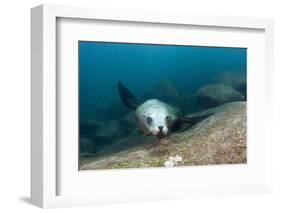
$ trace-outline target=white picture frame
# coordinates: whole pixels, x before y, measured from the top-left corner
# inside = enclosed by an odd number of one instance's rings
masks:
[[[82,189],[80,194],[60,194],[58,184],[62,184],[59,175],[62,169],[63,164],[58,165],[60,154],[57,142],[58,137],[57,120],[57,106],[60,96],[56,93],[60,82],[57,78],[57,50],[58,22],[59,18],[67,19],[115,21],[121,25],[128,22],[133,23],[152,24],[164,26],[194,26],[225,29],[230,32],[235,29],[242,30],[258,30],[264,34],[260,41],[264,41],[264,55],[262,59],[264,66],[261,70],[260,81],[266,85],[259,90],[264,96],[261,106],[254,112],[270,112],[261,117],[267,130],[262,133],[257,133],[263,138],[262,147],[270,150],[271,112],[273,102],[271,96],[273,77],[273,23],[272,19],[209,16],[197,15],[156,13],[141,11],[128,11],[67,6],[42,5],[31,9],[31,27],[32,81],[32,117],[31,170],[31,199],[32,203],[43,208],[54,207],[98,204],[103,203],[130,202],[137,202],[147,200],[155,200],[176,199],[189,197],[206,196],[262,193],[271,191],[271,177],[269,153],[264,150],[259,152],[265,161],[263,166],[254,170],[251,175],[263,176],[252,183],[240,181],[231,183],[227,182],[214,185],[201,185],[200,181],[192,183],[193,187],[189,185],[179,187],[170,183],[165,180],[155,188],[151,187],[151,192],[142,184],[143,191],[137,188],[133,189],[127,178],[121,185],[127,182],[129,190],[119,191],[107,189],[102,192],[100,188],[95,195],[83,193]],[[87,174],[87,180],[99,177],[101,179],[116,175],[130,176],[131,170],[127,170],[121,173],[117,171],[110,171]],[[184,173],[185,167],[180,170],[175,169],[168,171],[172,181],[178,176]],[[140,170],[132,170],[140,176],[145,175],[158,169]],[[231,173],[235,168],[228,167],[227,171]],[[199,170],[215,170],[205,167]],[[248,166],[238,169],[246,171]],[[193,169],[188,171],[196,173]],[[249,75],[250,81],[253,76]],[[266,78],[262,78],[263,74]]]

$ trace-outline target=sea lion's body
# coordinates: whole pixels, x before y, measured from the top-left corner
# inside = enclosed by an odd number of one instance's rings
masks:
[[[125,106],[130,109],[134,109],[136,118],[140,129],[144,134],[149,135],[154,135],[160,137],[164,137],[173,130],[175,126],[181,122],[195,123],[201,120],[207,116],[195,118],[191,118],[183,117],[183,113],[179,109],[161,101],[156,99],[150,99],[140,104],[138,102],[134,95],[120,82],[118,82],[118,88],[120,97]]]

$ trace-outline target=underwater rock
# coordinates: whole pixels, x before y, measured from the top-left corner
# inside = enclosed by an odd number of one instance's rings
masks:
[[[221,84],[211,84],[209,85],[203,86],[199,88],[196,94],[196,97],[198,104],[206,108],[213,107],[229,102],[236,101],[240,101],[245,100],[245,99],[244,95],[234,89],[230,86]]]
[[[102,122],[95,122],[95,124],[99,127],[95,129],[88,126],[84,127],[83,134],[81,134],[83,138],[84,138],[95,143],[97,152],[115,143],[121,138],[129,136],[137,127],[133,111],[132,113],[128,113],[125,117],[119,120],[106,121]]]
[[[106,137],[102,136],[98,136],[94,133],[92,134],[90,134],[82,136],[84,138],[91,141],[91,142],[95,144],[96,148],[95,150],[95,154],[105,147],[110,145],[114,143],[117,140],[114,138]]]
[[[232,102],[215,107],[206,109],[192,113],[186,113],[185,116],[187,117],[191,117],[189,118],[195,117],[208,116],[213,115],[220,112],[225,111],[230,108],[231,108],[232,105],[238,105],[238,103],[242,103],[246,105],[246,102],[242,101],[241,102],[239,101],[235,101],[237,102]]]
[[[107,155],[113,155],[119,152],[126,150],[133,149],[139,146],[143,146],[144,144],[148,144],[152,142],[155,138],[151,136],[146,136],[142,134],[139,130],[140,129],[134,129],[129,136],[120,138],[115,140],[112,144],[105,146],[99,151],[96,154],[97,157]]]
[[[117,138],[124,136],[124,132],[122,127],[120,123],[116,120],[112,120],[110,121],[104,122],[102,126],[100,127],[99,131],[95,134],[97,137],[106,138],[112,139]]]
[[[184,106],[185,102],[184,96],[181,94],[180,93],[172,82],[168,80],[162,80],[157,84],[150,90],[144,94],[144,100],[153,99],[159,99],[159,100],[176,106],[181,108]]]
[[[170,167],[177,166],[175,162],[178,162],[178,166],[217,164],[241,164],[247,162],[246,152],[247,148],[246,141],[247,137],[246,120],[246,102],[231,102],[215,108],[189,115],[194,116],[208,114],[212,111],[213,114],[195,125],[182,132],[178,132],[162,139],[158,139],[137,134],[133,137],[129,137],[125,139],[128,144],[134,143],[135,145],[127,149],[123,148],[115,152],[97,157],[88,158],[87,161],[80,160],[80,169],[84,170],[101,169],[128,168],[151,167]],[[144,144],[142,140],[147,140]],[[172,158],[170,156],[177,156]]]
[[[79,144],[80,154],[85,155],[89,154],[93,154],[96,150],[96,146],[95,142],[89,139],[85,138],[80,138],[79,140]]]
[[[124,131],[122,127],[118,121],[117,120],[113,120],[111,121],[106,121],[101,124],[98,131],[97,132],[93,132],[86,135],[83,135],[83,137],[95,143],[96,147],[96,152],[97,152],[105,147],[110,145],[116,142],[118,138],[123,137],[124,135]]]
[[[124,132],[128,133],[128,135],[134,130],[132,129],[138,128],[137,122],[135,116],[135,112],[133,111],[131,112],[126,114],[125,116],[118,120],[123,129]]]
[[[193,94],[192,96],[188,97],[187,97],[185,105],[184,110],[181,110],[185,113],[191,113],[196,112],[205,108],[203,107],[198,103],[195,95]]]
[[[246,97],[246,88],[247,84],[246,79],[246,73],[240,72],[232,72],[228,71],[230,72],[224,72],[217,77],[218,78],[214,80],[217,82],[223,84],[229,85],[233,87],[235,89],[240,92]]]

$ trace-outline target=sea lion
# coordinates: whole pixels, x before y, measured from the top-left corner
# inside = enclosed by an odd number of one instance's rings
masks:
[[[209,116],[205,116],[193,118],[184,117],[182,112],[176,107],[172,106],[157,99],[150,99],[140,104],[135,96],[119,81],[118,84],[118,89],[120,97],[123,103],[126,107],[130,109],[135,110],[135,116],[138,123],[140,129],[144,134],[157,136],[158,138],[162,138],[166,136],[176,128],[179,124],[184,122],[194,124]]]

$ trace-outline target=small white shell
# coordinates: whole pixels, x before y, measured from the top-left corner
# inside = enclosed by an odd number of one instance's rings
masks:
[[[176,159],[172,156],[171,156],[167,159],[170,161],[174,161]]]
[[[180,155],[176,155],[174,158],[174,161],[177,162],[181,162],[182,161],[182,157]]]
[[[164,162],[164,166],[167,167],[173,167],[177,165],[178,165],[178,163],[182,161],[182,157],[179,155],[175,155],[177,156],[172,157],[174,156],[170,156],[167,161]]]
[[[167,161],[165,161],[164,164],[165,167],[170,168],[174,166],[174,162],[169,160]]]

